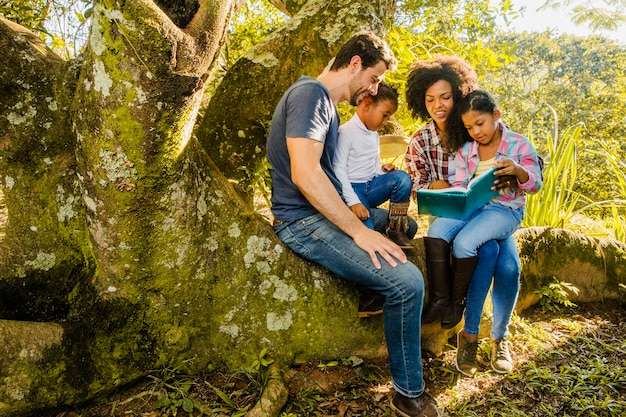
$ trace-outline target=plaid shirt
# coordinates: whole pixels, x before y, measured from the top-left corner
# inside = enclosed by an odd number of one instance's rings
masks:
[[[516,209],[525,206],[526,199],[525,194],[536,194],[542,188],[542,174],[538,156],[534,147],[529,139],[518,133],[511,132],[505,124],[500,121],[497,126],[502,130],[502,138],[496,153],[495,160],[506,158],[510,159],[524,167],[528,173],[529,179],[524,183],[518,182],[518,187],[513,189],[504,189],[497,198],[497,203]],[[473,177],[479,163],[478,146],[476,140],[466,143],[459,149],[455,186],[466,186]]]
[[[417,190],[426,188],[431,183],[438,180],[443,180],[448,181],[448,155],[441,144],[441,140],[436,131],[434,120],[431,120],[414,134],[408,146],[405,156],[405,164],[408,172],[411,176],[413,181],[412,191],[412,195],[415,200]]]

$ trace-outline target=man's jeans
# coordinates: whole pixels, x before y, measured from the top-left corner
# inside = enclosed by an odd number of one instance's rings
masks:
[[[374,222],[372,216],[372,209],[387,201],[394,203],[406,202],[410,200],[410,196],[412,185],[412,180],[410,176],[406,171],[400,170],[395,170],[374,178],[366,183],[353,183],[351,184],[360,201],[370,212],[370,218],[364,221],[364,224],[371,229],[374,229]]]
[[[480,247],[485,243],[491,240],[502,240],[512,235],[517,229],[523,218],[524,208],[512,209],[497,203],[489,203],[474,213],[466,220],[462,220],[440,217],[433,221],[428,230],[428,236],[442,239],[448,242],[453,242],[452,247],[453,255],[457,258],[466,258],[476,256]]]
[[[285,222],[273,228],[282,241],[296,253],[327,268],[341,277],[382,293],[387,298],[384,307],[384,328],[389,357],[389,363],[393,386],[396,391],[405,396],[415,398],[422,394],[425,388],[421,358],[421,316],[424,292],[423,276],[418,268],[410,262],[392,267],[379,255],[382,268],[378,271],[374,266],[368,254],[357,246],[352,239],[319,213],[296,221]]]
[[[505,338],[508,332],[508,327],[520,288],[520,262],[514,236],[510,236],[506,239],[501,241],[491,240],[482,246],[478,253],[478,262],[470,282],[466,302],[464,330],[467,334],[478,336],[481,317],[486,297],[493,281],[492,293],[493,315],[493,321],[490,334],[492,339],[497,340]]]

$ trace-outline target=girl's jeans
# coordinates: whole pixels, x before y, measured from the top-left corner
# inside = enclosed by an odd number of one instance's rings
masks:
[[[464,332],[478,337],[481,317],[486,297],[493,281],[492,293],[493,319],[490,335],[493,340],[504,339],[508,333],[508,327],[518,295],[520,287],[520,262],[514,236],[510,236],[502,241],[491,240],[484,244],[478,252],[478,261],[469,285],[466,302]]]
[[[423,277],[419,269],[413,264],[409,262],[392,267],[383,259],[379,257],[382,265],[380,271],[375,268],[368,254],[357,246],[352,239],[320,214],[315,214],[296,221],[285,222],[273,228],[282,241],[296,253],[325,267],[343,278],[377,291],[386,296],[384,307],[384,328],[389,357],[389,365],[394,389],[402,395],[414,398],[422,394],[425,388],[421,358],[421,316],[424,293]]]
[[[519,226],[523,218],[524,208],[514,209],[495,203],[491,202],[478,210],[465,220],[461,220],[439,217],[433,221],[428,230],[428,236],[442,239],[450,243],[453,242],[452,249],[453,255],[457,258],[465,258],[477,256],[478,250],[482,245],[491,240],[502,240],[512,235]]]
[[[412,180],[409,174],[402,170],[395,170],[374,178],[366,183],[351,183],[352,186],[360,201],[370,212],[370,218],[364,221],[364,224],[371,229],[374,229],[374,222],[372,216],[372,209],[387,201],[394,203],[405,202],[409,201],[412,185]]]

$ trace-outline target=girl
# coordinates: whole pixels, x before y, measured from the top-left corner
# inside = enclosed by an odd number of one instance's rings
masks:
[[[473,141],[465,143],[459,151],[455,185],[466,185],[473,177],[481,175],[492,167],[497,168],[495,184],[500,187],[500,195],[477,211],[466,220],[458,220],[439,217],[431,224],[427,236],[453,242],[453,281],[452,300],[455,319],[462,316],[464,308],[464,299],[473,273],[476,266],[478,248],[486,242],[493,239],[502,240],[512,235],[519,226],[524,216],[526,193],[533,194],[539,191],[542,184],[540,163],[534,147],[526,137],[510,131],[500,120],[501,114],[493,97],[487,91],[477,90],[468,94],[458,103],[460,116],[469,136]],[[475,346],[465,341],[473,342],[478,333],[476,328],[476,334],[466,334],[463,329],[458,335],[457,367],[462,373],[469,363],[475,364]],[[495,335],[492,364],[496,371],[502,370],[506,371],[511,361],[506,359],[510,357],[504,338],[505,334]],[[500,358],[509,363],[498,365]]]

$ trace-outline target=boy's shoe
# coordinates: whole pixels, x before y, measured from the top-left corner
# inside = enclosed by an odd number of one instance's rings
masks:
[[[506,339],[500,339],[498,340],[493,340],[492,342],[491,361],[490,361],[492,369],[496,372],[501,374],[505,374],[509,372],[513,369],[513,362],[509,351],[508,342]]]
[[[386,300],[385,296],[378,294],[369,293],[365,294],[360,292],[359,298],[358,315],[360,318],[364,318],[382,314],[383,312],[383,306]]]
[[[396,230],[388,229],[386,233],[390,240],[391,240],[403,249],[413,249],[415,246],[411,240],[404,232]]]
[[[467,376],[473,377],[477,371],[477,358],[478,340],[474,341],[467,340],[463,335],[463,329],[457,333],[457,344],[456,367],[458,371]]]
[[[400,394],[396,393],[390,404],[392,409],[399,415],[403,417],[438,417],[440,414],[436,402],[433,397],[425,391],[418,398],[410,398]]]

